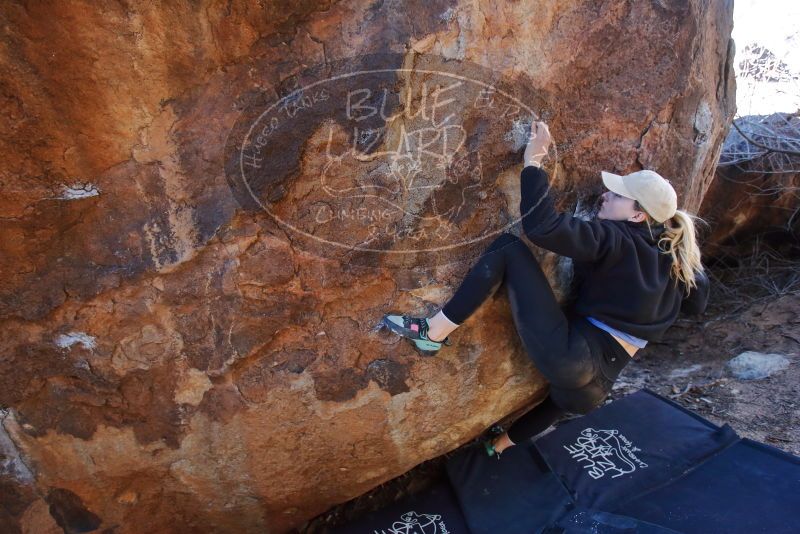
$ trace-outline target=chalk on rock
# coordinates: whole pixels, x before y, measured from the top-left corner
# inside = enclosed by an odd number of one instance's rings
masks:
[[[61,348],[69,348],[78,343],[87,349],[92,350],[96,347],[96,338],[83,332],[71,332],[59,335],[55,340],[55,344]]]
[[[62,194],[60,198],[70,200],[85,198],[99,195],[100,191],[96,186],[90,183],[82,184],[84,183],[77,183],[70,186],[63,185]]]
[[[527,144],[530,134],[531,126],[534,121],[530,118],[525,118],[521,119],[515,119],[512,124],[512,128],[506,133],[505,140],[510,141],[512,145],[512,150],[516,152],[524,148]]]
[[[733,358],[727,362],[727,366],[734,376],[739,379],[748,380],[764,378],[787,368],[791,362],[782,354],[770,353],[763,353],[751,351],[746,351]]]

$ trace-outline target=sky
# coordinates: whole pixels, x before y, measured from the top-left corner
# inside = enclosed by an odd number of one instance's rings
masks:
[[[755,114],[767,114],[779,111],[786,112],[794,112],[800,109],[800,0],[734,0],[734,25],[732,35],[735,42],[736,53],[734,70],[737,82],[737,117]],[[746,45],[758,43],[770,51],[788,67],[781,75],[782,81],[770,81],[754,80],[742,66],[742,62],[754,58],[745,52]]]

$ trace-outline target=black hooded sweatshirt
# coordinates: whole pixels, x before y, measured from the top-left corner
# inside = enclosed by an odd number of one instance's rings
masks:
[[[535,166],[525,166],[521,173],[521,194],[520,209],[523,231],[532,243],[563,256],[572,257],[574,269],[574,311],[581,316],[591,316],[619,330],[648,341],[659,341],[665,332],[674,322],[679,312],[703,313],[708,302],[709,288],[708,277],[699,272],[695,279],[698,285],[687,295],[688,290],[684,284],[670,276],[673,256],[658,249],[657,241],[664,229],[664,224],[652,224],[600,219],[587,221],[567,213],[556,213],[550,192],[549,179],[546,171]]]

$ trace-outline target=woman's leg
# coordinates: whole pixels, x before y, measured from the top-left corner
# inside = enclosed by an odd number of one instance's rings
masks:
[[[589,343],[578,329],[574,328],[558,302],[544,273],[530,249],[518,237],[504,233],[504,242],[502,248],[503,254],[495,254],[494,261],[502,260],[512,314],[518,332],[527,353],[538,369],[550,381],[551,394],[542,402],[515,422],[511,429],[494,442],[499,444],[505,441],[510,445],[540,433],[569,412],[586,405],[576,401],[584,396],[592,394],[597,370]],[[449,316],[448,311],[458,318],[458,313],[468,316],[480,303],[474,296],[480,292],[471,290],[476,287],[486,288],[498,281],[486,275],[487,280],[482,286],[473,280],[469,285],[463,284],[443,309],[444,313]],[[478,280],[480,271],[476,268],[469,274]],[[485,273],[493,273],[500,269],[496,265],[494,270],[488,269]]]
[[[514,421],[507,431],[495,440],[495,448],[499,453],[509,446],[521,443],[537,436],[570,413],[587,414],[601,404],[610,392],[598,381],[593,381],[581,388],[575,389],[552,388],[549,394],[543,401]]]
[[[512,315],[518,332],[528,355],[551,384],[551,393],[542,404],[538,405],[521,419],[512,434],[520,440],[543,431],[570,410],[584,406],[577,401],[594,387],[590,383],[595,379],[596,369],[588,343],[577,329],[572,328],[538,262],[531,251],[519,237],[504,232],[494,240],[469,271],[457,290],[436,316],[442,315],[454,326],[450,331],[462,323],[506,280]],[[440,339],[449,334],[445,327],[444,332],[429,331],[430,339]]]
[[[519,255],[519,246],[524,244],[514,235],[507,233],[502,233],[496,238],[479,257],[466,275],[453,295],[437,314],[428,319],[429,326],[428,337],[432,340],[442,340],[465,321],[483,302],[495,292],[502,282],[505,275],[505,265]]]
[[[548,394],[543,401],[517,419],[509,428],[506,433],[509,439],[511,445],[520,443],[527,439],[539,434],[548,428],[554,423],[564,417],[567,413],[564,409],[553,401],[552,397]],[[502,448],[498,447],[501,453]]]
[[[428,334],[428,338],[434,341],[442,341],[453,331],[461,325],[453,323],[441,310],[433,316],[427,319],[429,327]]]
[[[591,358],[595,364],[594,378],[582,387],[576,388],[565,388],[551,385],[549,393],[544,401],[516,420],[505,434],[508,440],[499,439],[496,449],[501,452],[506,447],[536,436],[568,413],[587,414],[602,404],[611,392],[614,383],[622,370],[632,359],[617,342],[599,330],[592,330],[592,326],[583,319],[574,319],[571,323],[570,337],[575,339],[571,344],[572,350],[585,351],[581,357]],[[579,328],[574,325],[580,321],[584,328]],[[577,337],[583,338],[582,343]]]
[[[595,378],[579,388],[565,388],[551,384],[549,393],[543,401],[514,421],[506,433],[508,440],[502,439],[498,440],[498,449],[501,453],[504,448],[503,443],[507,446],[520,443],[541,433],[569,413],[585,413],[588,406],[598,403],[605,398],[605,393],[597,390],[598,382]],[[574,324],[570,322],[568,347],[571,352],[563,360],[582,361],[587,368],[591,366],[592,348]],[[597,369],[592,367],[592,374],[596,375]]]
[[[595,368],[584,338],[576,332],[571,334],[570,322],[561,308],[544,273],[532,252],[520,238],[509,233],[503,233],[495,239],[470,270],[454,294],[440,311],[453,323],[459,326],[478,308],[483,301],[495,292],[505,278],[513,320],[528,355],[551,384],[563,388],[580,388],[593,379]],[[432,339],[441,339],[436,333],[429,332]]]
[[[509,301],[516,328],[527,354],[552,387],[575,389],[583,387],[594,379],[596,369],[588,343],[582,334],[572,326],[575,319],[568,318],[558,302],[548,281],[538,262],[528,247],[516,237],[516,244],[507,248],[514,250],[512,260],[506,264],[506,278]]]

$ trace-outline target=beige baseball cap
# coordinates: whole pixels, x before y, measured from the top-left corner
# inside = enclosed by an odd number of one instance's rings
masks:
[[[647,213],[659,223],[663,223],[674,215],[677,209],[677,194],[669,181],[654,171],[645,169],[622,176],[601,170],[601,178],[608,189],[620,195],[637,200]]]

